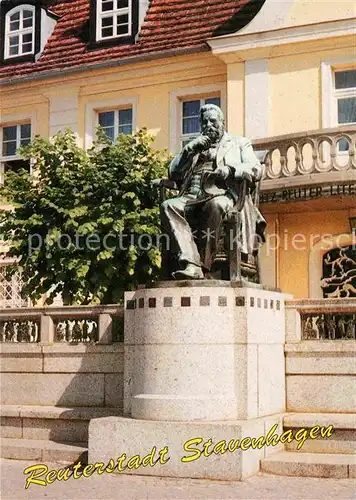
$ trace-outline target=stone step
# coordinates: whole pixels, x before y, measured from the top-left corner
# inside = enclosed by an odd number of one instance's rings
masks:
[[[122,415],[122,410],[118,408],[88,407],[81,407],[69,408],[50,406],[29,406],[3,405],[0,410],[1,420],[0,434],[5,438],[55,441],[64,442],[82,442],[87,443],[88,439],[88,431],[89,421],[94,418]]]
[[[23,439],[1,438],[1,458],[32,461],[34,463],[49,463],[54,462],[69,465],[79,461],[83,464],[87,463],[87,448],[85,443],[57,443],[52,441],[29,439]]]
[[[356,456],[344,454],[309,453],[293,452],[283,451],[272,455],[265,459],[261,460],[261,472],[276,475],[285,476],[308,477],[331,478],[356,478]]]
[[[331,437],[325,438],[307,439],[299,451],[306,453],[350,454],[354,454],[356,450],[356,414],[314,413],[292,413],[284,416],[284,430],[292,429],[292,431],[303,428],[310,429],[315,426],[326,427],[333,425],[333,431]],[[286,443],[285,447],[287,451],[295,451],[298,444],[295,440],[290,443]]]

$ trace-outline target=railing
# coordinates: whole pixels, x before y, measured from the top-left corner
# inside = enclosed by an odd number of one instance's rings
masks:
[[[332,172],[343,172],[355,170],[356,166],[355,146],[356,140],[356,125],[327,129],[323,129],[279,136],[265,139],[253,140],[255,150],[261,150],[265,149],[269,151],[265,161],[265,180],[272,180]]]
[[[18,342],[50,344],[54,342],[81,343],[95,343],[108,344],[119,341],[123,341],[124,315],[124,308],[120,305],[109,305],[107,306],[70,306],[56,307],[4,309],[0,310],[0,342]]]
[[[289,301],[286,303],[287,323],[287,329],[292,324],[295,326],[296,334],[302,340],[356,340],[356,298],[346,298],[344,299],[313,299]],[[295,315],[293,319],[293,312]]]

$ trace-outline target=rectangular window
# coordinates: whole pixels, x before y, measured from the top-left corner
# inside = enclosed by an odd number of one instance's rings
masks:
[[[356,124],[356,69],[345,69],[347,70],[334,71],[334,97],[336,101],[336,115],[337,125],[345,125]],[[339,142],[339,151],[344,152],[348,151],[349,147],[347,140],[345,138]]]
[[[132,0],[97,0],[97,40],[99,40],[122,37],[131,35],[132,15]]]
[[[180,139],[181,147],[183,147],[200,134],[201,129],[200,126],[200,108],[206,104],[214,104],[220,107],[221,105],[221,101],[219,96],[212,96],[214,97],[192,99],[190,100],[182,100],[181,105],[181,137]]]
[[[133,128],[133,115],[132,108],[125,108],[116,110],[101,112],[98,113],[98,121],[99,125],[103,128],[107,136],[113,141],[115,141],[119,134],[132,134]]]
[[[23,168],[30,171],[30,163],[22,160],[18,153],[18,149],[22,146],[29,144],[31,140],[31,123],[25,123],[21,124],[11,125],[0,127],[0,138],[1,142],[0,151],[0,164],[1,168],[0,175],[0,182],[3,183],[5,173],[10,170],[15,171]]]

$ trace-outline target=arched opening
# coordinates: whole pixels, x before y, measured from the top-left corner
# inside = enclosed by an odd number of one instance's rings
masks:
[[[21,5],[11,10],[6,14],[5,29],[5,58],[17,57],[32,54],[34,54],[35,46],[35,7],[30,5]]]

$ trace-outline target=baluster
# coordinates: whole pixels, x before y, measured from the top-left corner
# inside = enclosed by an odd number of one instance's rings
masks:
[[[290,177],[290,173],[288,167],[287,146],[284,144],[279,147],[280,155],[281,175],[281,177]]]
[[[311,172],[313,173],[317,171],[318,157],[318,141],[314,138],[311,139],[312,145],[312,161]]]
[[[337,153],[337,142],[335,138],[336,137],[332,137],[330,152],[330,170],[334,170],[335,168]]]
[[[268,178],[273,179],[274,177],[272,167],[272,153],[270,152],[267,156],[265,162],[265,177]]]

